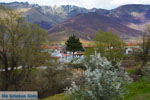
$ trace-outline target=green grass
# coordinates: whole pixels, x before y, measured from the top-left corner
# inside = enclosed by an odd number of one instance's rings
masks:
[[[123,100],[150,100],[150,80],[145,78],[142,78],[140,81],[131,83],[132,84],[127,85],[127,94],[125,95],[125,99]],[[41,100],[63,100],[64,98],[64,94],[62,93],[63,94],[58,94],[54,96],[52,96]]]
[[[150,81],[148,79],[144,78],[143,78],[138,82],[134,82],[128,85],[127,86],[127,94],[125,96],[125,100],[150,100]]]
[[[31,73],[36,73],[41,70],[44,70],[42,69],[31,68]],[[17,69],[13,71],[19,73],[24,70],[22,69],[22,67],[21,69]]]
[[[134,74],[136,72],[136,68],[131,68],[133,69],[128,69],[127,71],[129,75]]]
[[[63,93],[61,94],[57,94],[53,96],[45,98],[46,99],[41,99],[44,100],[63,100],[64,98],[64,94]]]

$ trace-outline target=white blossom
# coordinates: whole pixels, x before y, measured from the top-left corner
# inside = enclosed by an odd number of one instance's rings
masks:
[[[83,74],[85,78],[85,82],[81,85],[81,88],[74,83],[76,82],[73,82],[71,86],[67,91],[68,95],[69,93],[71,98],[72,93],[73,94],[77,94],[81,93],[82,97],[78,100],[86,100],[85,97],[90,99],[91,100],[112,100],[112,98],[119,98],[123,95],[125,88],[123,87],[125,83],[129,83],[131,80],[127,73],[125,71],[123,67],[121,67],[121,63],[119,61],[114,67],[105,57],[101,57],[101,56],[102,55],[98,54],[94,56],[92,56],[91,60],[87,63],[85,63],[86,68],[87,68],[85,72]],[[70,99],[74,100],[76,99],[76,97]],[[115,99],[118,100],[120,99]],[[92,68],[93,67],[95,68]]]

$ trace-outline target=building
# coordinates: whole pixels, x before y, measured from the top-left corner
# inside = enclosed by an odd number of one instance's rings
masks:
[[[61,45],[43,45],[42,48],[43,48],[43,52],[48,52],[51,56],[51,57],[55,59],[56,62],[61,63],[71,63],[69,62],[76,63],[81,63],[83,61],[84,57],[84,53],[82,52],[75,52],[73,57],[73,53],[65,50],[65,46]]]
[[[132,53],[134,51],[140,48],[140,46],[138,44],[134,43],[126,43],[125,49],[126,51],[125,52],[127,55]]]

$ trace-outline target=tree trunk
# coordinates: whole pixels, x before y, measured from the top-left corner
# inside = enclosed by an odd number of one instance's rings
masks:
[[[4,85],[4,90],[8,90],[9,86],[9,76],[8,63],[7,54],[4,54],[4,64],[5,68],[3,69],[5,69],[4,74],[4,82],[5,80]]]
[[[73,60],[74,58],[74,50],[73,52]]]

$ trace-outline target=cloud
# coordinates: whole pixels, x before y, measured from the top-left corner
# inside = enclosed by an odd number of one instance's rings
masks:
[[[150,0],[111,0],[111,3],[110,4],[114,6],[118,6],[128,4],[150,4]]]
[[[66,4],[72,5],[76,5],[81,7],[90,8],[108,8],[109,9],[113,7],[110,5],[110,1],[112,0],[43,0],[43,4],[46,5],[44,4],[57,5],[68,5]],[[34,1],[36,0],[32,0],[30,1]]]
[[[22,2],[26,2],[42,5],[52,5],[52,6],[56,5],[60,6],[61,5],[74,5],[87,8],[100,8],[111,9],[117,7],[121,5],[130,4],[150,4],[150,0],[0,0],[0,2],[8,2],[17,1]]]

